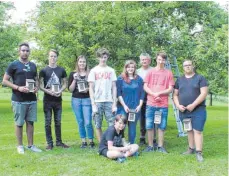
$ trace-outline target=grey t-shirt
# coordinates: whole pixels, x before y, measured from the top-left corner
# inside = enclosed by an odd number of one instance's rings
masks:
[[[209,86],[208,85],[207,81],[202,75],[196,74],[194,76],[190,78],[186,78],[185,76],[180,77],[176,80],[175,87],[179,92],[178,95],[179,103],[182,105],[186,106],[194,102],[200,94],[200,88]],[[194,111],[198,109],[204,109],[206,105],[205,104],[205,100],[197,106],[194,110]],[[183,112],[186,113],[186,112],[187,111]]]

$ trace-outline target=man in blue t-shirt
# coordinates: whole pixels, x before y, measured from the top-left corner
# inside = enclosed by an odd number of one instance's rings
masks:
[[[62,142],[61,135],[61,126],[62,104],[62,92],[66,89],[67,85],[67,75],[65,69],[61,67],[57,66],[58,52],[55,50],[51,49],[49,52],[48,61],[49,59],[49,65],[42,69],[39,74],[40,89],[44,92],[43,104],[43,108],[45,117],[45,128],[47,145],[46,149],[48,150],[52,150],[53,148],[53,142],[51,129],[52,113],[53,111],[54,117],[55,126],[56,142],[56,146],[64,148],[69,148],[69,146],[68,146]]]
[[[180,112],[179,116],[182,121],[191,122],[192,127],[188,132],[188,139],[189,147],[187,151],[182,154],[186,154],[184,155],[190,154],[194,154],[194,149],[196,146],[196,153],[197,161],[202,162],[203,160],[202,152],[203,140],[203,133],[202,133],[206,119],[206,108],[205,101],[208,91],[208,85],[206,79],[202,76],[194,72],[194,67],[191,60],[185,60],[183,63],[184,72],[184,76],[178,78],[175,84],[174,95],[173,93],[174,102],[176,105]]]
[[[23,134],[23,126],[26,121],[26,129],[28,141],[28,145],[27,149],[28,149],[34,152],[40,152],[42,151],[33,145],[33,140],[34,128],[33,124],[37,119],[37,103],[36,94],[38,90],[37,71],[36,65],[33,62],[29,61],[30,48],[27,43],[23,43],[19,45],[19,59],[14,61],[10,63],[4,75],[2,84],[12,88],[12,106],[14,114],[15,126],[17,141],[18,143],[17,150],[19,154],[24,154],[24,147],[22,142]],[[10,80],[11,77],[12,83]]]

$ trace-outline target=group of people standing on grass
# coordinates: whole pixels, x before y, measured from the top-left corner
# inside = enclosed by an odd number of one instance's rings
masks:
[[[45,130],[47,145],[46,150],[52,150],[54,146],[51,132],[52,112],[54,115],[56,142],[56,147],[69,148],[62,140],[61,135],[62,93],[67,87],[72,94],[71,105],[77,121],[80,137],[82,141],[81,148],[85,148],[89,145],[90,149],[95,147],[94,138],[94,134],[92,122],[94,122],[95,130],[99,146],[99,154],[112,159],[118,159],[119,163],[125,161],[128,156],[137,156],[139,147],[136,143],[136,128],[138,120],[140,121],[140,145],[146,144],[145,136],[147,131],[148,141],[148,146],[142,151],[147,152],[157,151],[164,153],[168,153],[164,146],[164,134],[167,126],[168,112],[168,100],[169,94],[173,92],[174,102],[179,110],[181,120],[189,119],[193,128],[188,132],[188,137],[189,149],[182,154],[192,154],[196,152],[197,161],[203,161],[202,151],[203,139],[203,129],[206,119],[205,99],[207,95],[208,87],[206,79],[202,76],[194,72],[194,67],[191,60],[187,60],[183,61],[184,75],[174,82],[173,75],[170,70],[165,69],[165,63],[167,59],[166,53],[162,52],[157,53],[156,58],[156,66],[151,68],[151,58],[149,54],[143,52],[140,56],[140,60],[141,68],[137,69],[137,63],[133,60],[126,60],[123,71],[120,76],[116,77],[115,70],[107,65],[110,54],[106,48],[101,48],[97,50],[96,55],[100,63],[89,71],[87,59],[84,55],[78,56],[74,71],[70,73],[68,80],[65,69],[57,65],[58,53],[56,50],[50,50],[48,54],[49,65],[41,70],[38,77],[36,65],[29,60],[30,48],[27,43],[22,43],[19,47],[19,59],[11,63],[6,70],[3,80],[3,84],[12,88],[12,104],[14,115],[16,134],[18,143],[17,150],[19,154],[24,154],[24,147],[22,143],[23,124],[26,122],[26,129],[28,140],[28,144],[27,149],[36,152],[42,151],[33,144],[34,122],[37,121],[37,105],[36,94],[39,89],[44,92],[43,105],[45,120]],[[102,130],[103,118],[104,116],[108,125],[108,129],[103,133]],[[128,143],[124,137],[124,132],[126,124],[128,125]],[[28,86],[29,79],[35,82],[32,91]],[[158,141],[156,144],[155,134],[158,130]]]

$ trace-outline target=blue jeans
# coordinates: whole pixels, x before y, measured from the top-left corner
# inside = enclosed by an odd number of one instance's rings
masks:
[[[130,144],[134,144],[135,142],[136,134],[136,130],[137,122],[140,117],[141,113],[141,112],[140,110],[137,114],[136,112],[135,120],[134,122],[130,121],[128,121],[128,139],[130,143]],[[127,114],[123,108],[118,108],[117,114],[123,114],[127,119],[129,114]]]
[[[161,111],[162,113],[161,119],[161,123],[159,125],[158,123],[158,128],[162,130],[165,130],[167,126],[168,110],[168,108],[166,107],[155,107],[147,105],[146,108],[146,128],[147,130],[155,128],[154,127],[154,119],[155,111]]]
[[[88,139],[92,139],[94,138],[94,134],[92,124],[92,109],[91,102],[90,98],[81,98],[83,99],[77,98],[73,98],[72,96],[72,100],[71,102],[72,108],[76,117],[76,119],[78,123],[79,133],[81,138],[86,138],[86,130],[87,132]]]

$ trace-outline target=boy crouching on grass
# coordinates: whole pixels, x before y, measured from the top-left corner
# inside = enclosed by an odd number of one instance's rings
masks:
[[[134,156],[138,156],[139,153],[138,152],[139,146],[136,144],[130,144],[125,141],[124,136],[124,131],[127,120],[126,120],[125,116],[118,114],[120,115],[116,115],[114,125],[108,127],[108,129],[103,133],[101,141],[99,147],[99,154],[111,159],[117,159],[117,161],[122,163],[123,162],[125,161],[127,157]]]

